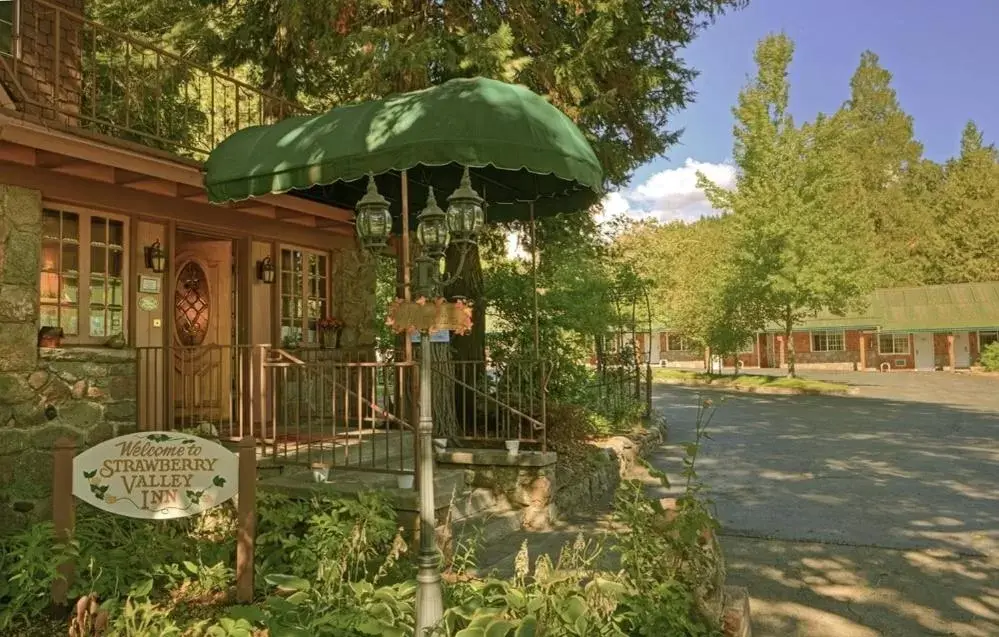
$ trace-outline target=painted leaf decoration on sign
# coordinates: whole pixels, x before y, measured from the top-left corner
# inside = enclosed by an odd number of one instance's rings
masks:
[[[216,475],[213,479],[213,485],[219,487],[223,487],[227,481],[221,476]]]

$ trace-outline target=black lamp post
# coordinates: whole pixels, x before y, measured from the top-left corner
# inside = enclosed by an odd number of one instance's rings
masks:
[[[426,297],[433,296],[437,290],[454,282],[460,274],[467,253],[475,244],[484,224],[484,201],[471,187],[469,171],[466,166],[458,189],[448,198],[449,207],[446,213],[438,206],[432,187],[425,207],[418,215],[417,238],[423,250],[416,260],[415,292]],[[418,424],[419,491],[420,511],[420,546],[418,560],[416,611],[416,635],[421,636],[439,621],[443,613],[443,598],[435,536],[435,516],[432,439],[433,435],[431,349],[429,330],[422,330],[420,341],[420,412]],[[369,178],[367,192],[357,205],[356,227],[361,247],[376,252],[385,247],[391,230],[389,203],[378,192],[373,178]],[[451,240],[462,246],[458,268],[450,277],[441,274],[440,263]]]

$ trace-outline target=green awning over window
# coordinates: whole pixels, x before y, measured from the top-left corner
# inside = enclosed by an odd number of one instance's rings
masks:
[[[428,89],[336,108],[321,115],[294,117],[269,125],[239,130],[216,147],[205,164],[205,186],[212,202],[240,200],[260,195],[290,192],[350,209],[363,194],[366,174],[376,174],[379,190],[393,202],[399,202],[399,170],[408,170],[411,212],[415,214],[424,204],[428,185],[444,198],[458,185],[462,165],[472,167],[473,186],[485,197],[492,222],[528,218],[528,202],[534,202],[536,216],[585,210],[600,200],[603,180],[602,168],[585,136],[565,114],[526,87],[483,78],[456,79]]]

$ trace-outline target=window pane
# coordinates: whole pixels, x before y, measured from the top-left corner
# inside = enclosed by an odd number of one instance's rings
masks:
[[[66,307],[62,307],[60,321],[65,336],[73,336],[78,335],[78,312],[76,308]]]
[[[99,306],[91,306],[90,311],[90,335],[93,336],[102,337],[107,335],[105,319],[105,313],[103,308]]]
[[[79,268],[79,247],[74,244],[66,244],[64,243],[62,247],[62,255],[61,272],[78,272]]]
[[[123,333],[123,311],[119,309],[120,310],[113,310],[109,311],[110,323],[110,330],[109,334],[111,335]]]
[[[92,306],[103,307],[107,302],[105,295],[105,284],[104,277],[100,275],[92,275],[90,282],[90,302]]]
[[[43,237],[50,239],[54,239],[58,240],[60,237],[60,222],[61,216],[58,211],[48,210],[43,210]]]
[[[121,277],[123,273],[123,266],[124,260],[122,251],[113,249],[108,251],[108,266],[107,273],[116,277]]]
[[[79,241],[80,232],[79,231],[79,217],[76,213],[64,212],[62,214],[62,228],[61,235],[64,241],[65,240]]]
[[[42,242],[41,261],[41,270],[56,272],[59,268],[59,259],[60,249],[58,241],[52,241],[46,240]]]
[[[122,247],[124,246],[124,222],[111,220],[109,223],[109,230],[108,243],[113,246]]]
[[[40,308],[40,325],[43,327],[56,327],[59,325],[58,318],[58,307],[53,305],[46,305],[42,304]]]
[[[124,306],[124,290],[123,281],[118,278],[113,278],[109,280],[108,287],[108,305],[119,307]]]
[[[103,217],[92,216],[90,226],[91,231],[90,236],[90,240],[91,244],[102,245],[106,245],[107,241],[107,222]]]
[[[40,282],[40,301],[43,303],[47,302],[52,303],[59,303],[59,275],[55,273],[42,272]]]
[[[72,276],[62,275],[61,300],[61,304],[75,304],[79,303],[79,286],[78,279],[76,276]]]
[[[281,268],[283,272],[290,272],[292,268],[292,260],[291,251],[286,249],[281,250]]]
[[[97,246],[91,246],[91,257],[90,268],[92,274],[100,273],[102,274],[107,272],[107,265],[106,260],[107,256],[107,252],[106,248]]]

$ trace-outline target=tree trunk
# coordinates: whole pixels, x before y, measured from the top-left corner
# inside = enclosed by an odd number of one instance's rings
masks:
[[[449,343],[431,343],[433,371],[432,404],[432,412],[435,437],[454,438],[458,437],[460,430],[454,400],[454,383],[450,379],[454,377],[454,366],[452,362],[451,347]]]
[[[457,377],[473,386],[477,386],[472,379],[484,376],[485,346],[485,303],[483,299],[483,277],[478,247],[474,246],[466,254],[460,275],[456,281],[443,292],[450,301],[460,298],[472,306],[472,330],[466,335],[453,335],[451,351],[461,367]],[[462,419],[468,421],[474,418],[472,411],[481,401],[474,398],[472,391],[454,383],[448,383],[451,399],[455,409]],[[449,274],[457,270],[461,260],[461,247],[453,246],[448,249],[446,261]],[[440,396],[441,401],[448,393],[442,389]]]
[[[795,359],[795,350],[792,335],[793,327],[792,318],[785,318],[785,342],[788,370],[788,377],[794,378],[796,376]]]

